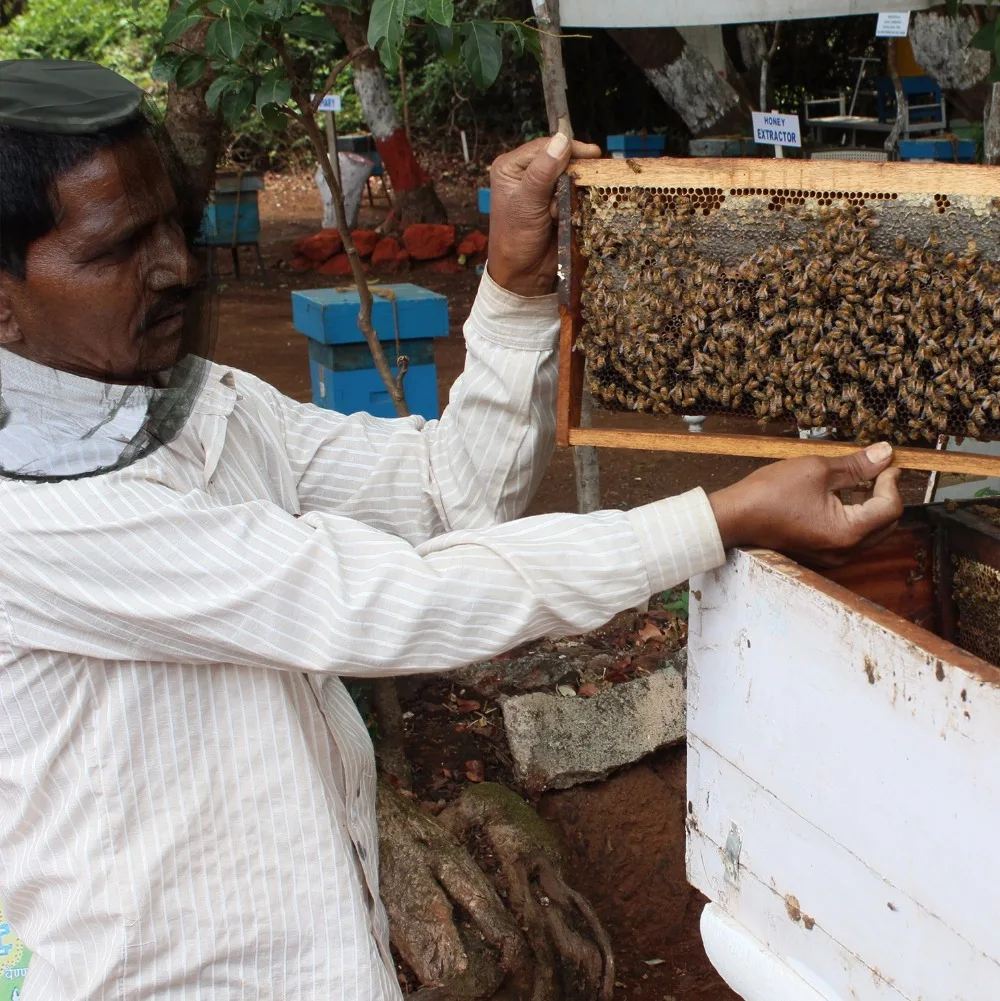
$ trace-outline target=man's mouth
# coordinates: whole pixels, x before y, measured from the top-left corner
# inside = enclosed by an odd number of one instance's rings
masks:
[[[142,339],[162,339],[175,336],[181,329],[183,325],[185,312],[184,307],[180,307],[144,326],[141,332]]]

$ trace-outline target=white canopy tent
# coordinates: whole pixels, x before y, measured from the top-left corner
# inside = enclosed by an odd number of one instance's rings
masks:
[[[695,26],[763,22],[821,17],[846,16],[884,12],[898,12],[927,10],[940,5],[942,0],[702,0],[698,4],[687,0],[560,0],[559,6],[561,23],[564,28],[646,28],[672,26]]]

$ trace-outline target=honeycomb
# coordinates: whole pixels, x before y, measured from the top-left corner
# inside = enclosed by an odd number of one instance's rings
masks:
[[[898,443],[935,442],[941,434],[989,440],[1000,437],[1000,340],[1000,235],[995,224],[999,201],[983,195],[762,188],[633,186],[577,184],[572,234],[583,258],[578,345],[586,354],[588,381],[597,406],[656,414],[727,415],[806,428],[826,427],[835,438],[866,444],[882,438]]]
[[[952,595],[957,613],[956,622],[955,642],[970,652],[996,665],[1000,665],[1000,570],[966,556],[958,556],[955,561],[952,583]]]

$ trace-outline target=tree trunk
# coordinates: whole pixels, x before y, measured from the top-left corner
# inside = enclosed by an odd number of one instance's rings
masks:
[[[180,89],[174,82],[169,83],[165,127],[182,160],[189,170],[194,189],[193,194],[199,208],[204,205],[214,185],[215,173],[221,146],[222,124],[220,116],[210,113],[204,97],[214,77],[208,69],[198,85]],[[203,53],[208,29],[212,22],[205,18],[182,35],[174,47],[179,51]]]
[[[401,226],[419,222],[446,222],[447,213],[434,188],[433,182],[420,165],[393,103],[387,79],[377,53],[367,48],[353,62],[354,85],[364,116],[390,179]],[[328,15],[351,51],[367,44],[366,28],[343,8],[328,8]]]
[[[990,97],[987,103],[984,118],[984,160],[986,164],[993,165],[1000,163],[1000,84],[992,84]]]
[[[610,31],[612,37],[639,67],[666,103],[677,112],[695,137],[713,134],[728,134],[748,131],[751,123],[751,110],[749,105],[729,83],[716,73],[710,61],[692,46],[688,45],[681,34],[674,28],[656,29],[618,29]]]
[[[990,70],[990,55],[987,51],[970,48],[968,44],[980,24],[972,13],[962,13],[956,18],[939,11],[913,13],[909,36],[915,60],[944,90],[952,117],[963,117],[972,122],[981,120],[986,111],[992,86],[986,79]]]

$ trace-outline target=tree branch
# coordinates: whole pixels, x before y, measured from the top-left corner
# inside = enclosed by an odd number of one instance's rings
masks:
[[[269,42],[279,54],[292,86],[292,97],[299,110],[298,118],[308,136],[330,191],[340,233],[351,267],[360,302],[358,324],[371,352],[375,366],[389,393],[398,415],[403,417],[410,416],[400,380],[393,375],[380,342],[371,321],[373,298],[364,274],[361,260],[348,229],[342,189],[335,176],[326,145],[317,123],[312,101],[303,91],[297,79],[292,60],[282,39],[270,37]]]
[[[334,66],[322,88],[312,101],[311,105],[313,112],[317,111],[320,104],[325,96],[329,93],[341,71],[345,68],[367,48],[367,46],[360,46],[352,51]]]

